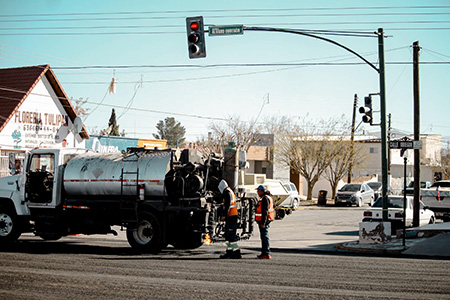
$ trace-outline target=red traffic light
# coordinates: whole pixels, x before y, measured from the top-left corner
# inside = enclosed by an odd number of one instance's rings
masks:
[[[200,29],[199,28],[199,24],[196,22],[192,22],[190,25],[190,29],[195,31],[196,30]]]

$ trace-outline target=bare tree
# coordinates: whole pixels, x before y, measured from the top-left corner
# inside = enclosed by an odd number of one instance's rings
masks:
[[[258,139],[260,132],[255,125],[254,121],[249,122],[240,120],[240,117],[231,117],[227,122],[212,122],[209,127],[210,131],[207,137],[202,137],[196,141],[197,147],[204,152],[209,153],[214,152],[223,154],[228,142],[235,142],[236,145],[240,150],[247,151]]]
[[[442,149],[441,152],[441,166],[443,175],[443,179],[449,179],[450,177],[450,147],[448,143],[447,144],[446,148]]]
[[[82,106],[87,103],[87,98],[85,101],[83,98],[75,99],[74,100],[71,96],[70,101],[74,108],[75,113],[79,116],[82,117],[90,114],[89,113],[90,108],[86,108]]]
[[[349,169],[349,165],[357,166],[361,164],[365,157],[362,150],[361,144],[357,143],[353,143],[353,148],[352,145],[352,141],[348,140],[346,135],[335,136],[335,139],[330,141],[329,144],[330,150],[335,153],[332,155],[333,159],[332,159],[328,168],[324,171],[323,176],[330,184],[332,193],[331,198],[334,199],[336,195],[336,190],[340,180],[347,174]]]
[[[307,181],[307,199],[312,199],[312,193],[314,186],[324,172],[330,165],[336,155],[337,151],[330,145],[337,132],[342,131],[341,122],[337,119],[314,121],[307,121],[306,118],[300,118],[298,123],[293,121],[286,117],[284,117],[278,120],[272,119],[276,123],[269,125],[276,131],[275,146],[275,152],[278,159],[289,166],[292,170],[300,174]]]

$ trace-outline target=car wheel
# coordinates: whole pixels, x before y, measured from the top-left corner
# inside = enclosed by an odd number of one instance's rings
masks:
[[[429,224],[434,224],[435,222],[435,217],[433,216],[431,216],[429,222]]]
[[[356,204],[358,206],[356,207],[361,207],[362,205],[362,200],[363,199],[359,198]]]
[[[298,199],[294,199],[293,202],[292,207],[294,210],[298,209],[299,205],[299,203]]]

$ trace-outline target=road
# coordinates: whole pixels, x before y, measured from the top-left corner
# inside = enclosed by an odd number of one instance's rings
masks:
[[[135,253],[128,245],[122,232],[118,237],[109,236],[67,237],[58,241],[46,242],[26,234],[15,246],[0,251],[0,294],[3,299],[222,299],[302,299],[374,299],[378,298],[405,299],[450,299],[450,261],[355,255],[332,252],[332,244],[357,239],[357,227],[362,211],[351,209],[300,210],[285,218],[272,224],[271,233],[273,260],[258,260],[259,240],[257,236],[240,243],[244,254],[242,260],[221,260],[217,258],[224,249],[222,244],[206,245],[192,251],[179,251],[170,248],[157,255]]]

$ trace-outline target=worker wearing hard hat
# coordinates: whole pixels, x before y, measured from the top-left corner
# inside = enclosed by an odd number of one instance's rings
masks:
[[[270,224],[275,218],[274,203],[270,193],[263,184],[257,187],[257,193],[260,199],[256,207],[256,214],[255,219],[259,226],[261,243],[262,245],[261,254],[257,256],[260,259],[271,259],[270,250],[269,230]]]
[[[238,259],[242,258],[240,250],[237,243],[237,237],[236,233],[238,224],[238,213],[236,200],[236,196],[232,189],[230,188],[225,180],[221,180],[218,187],[223,196],[224,212],[225,216],[222,217],[222,220],[225,220],[225,236],[227,248],[225,254],[220,256],[220,258],[225,259]]]

